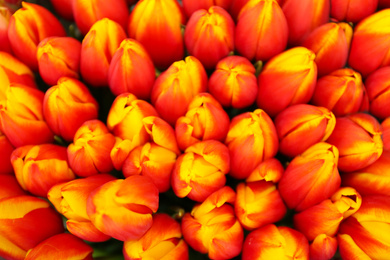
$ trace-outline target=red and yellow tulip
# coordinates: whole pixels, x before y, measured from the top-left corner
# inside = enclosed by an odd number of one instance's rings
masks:
[[[279,182],[279,181],[282,176],[284,172],[284,170],[283,166],[279,160],[275,158],[271,158],[265,160],[259,164],[246,179],[246,182],[253,182],[260,181],[264,180],[264,181],[276,183]]]
[[[328,260],[333,259],[333,258],[337,251],[338,245],[337,238],[335,237],[331,237],[324,234],[321,234],[316,237],[310,245],[309,247],[310,251],[310,257],[311,259],[324,260]]]
[[[343,21],[350,22],[355,24],[359,22],[376,11],[378,4],[378,0],[355,0],[353,1],[349,0],[345,1],[341,0],[331,0],[330,3],[331,8],[330,11],[330,16],[335,19],[339,21]]]
[[[228,11],[231,5],[231,3],[235,0],[200,0],[196,1],[188,0],[183,0],[182,2],[184,11],[187,17],[191,17],[192,14],[196,11],[201,9],[205,9],[206,10],[213,6],[218,6]]]
[[[0,131],[0,175],[6,175],[11,174],[13,173],[13,169],[12,165],[10,161],[11,155],[14,149],[15,149],[6,136]]]
[[[374,116],[379,119],[385,119],[390,116],[390,81],[388,75],[390,72],[390,65],[376,70],[375,72],[371,73],[369,77],[364,81],[367,92],[368,97],[370,101],[370,113]]]

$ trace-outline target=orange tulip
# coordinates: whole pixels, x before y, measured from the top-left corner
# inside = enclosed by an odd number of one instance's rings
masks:
[[[278,150],[278,139],[274,124],[268,115],[262,109],[257,109],[253,112],[247,112],[239,115],[233,118],[230,124],[229,131],[226,138],[225,143],[228,146],[230,155],[230,166],[231,168],[229,174],[233,177],[239,179],[246,179],[256,167],[264,160],[274,157]]]
[[[334,146],[323,142],[319,142],[309,148],[299,156],[295,157],[287,167],[278,185],[279,191],[289,209],[294,209],[299,212],[317,204],[328,198],[334,194],[340,186],[341,181],[337,166],[339,154],[338,149]]]
[[[380,119],[384,119],[390,116],[390,101],[389,103],[390,95],[390,80],[388,79],[388,75],[390,72],[390,66],[378,69],[369,75],[365,81],[365,85],[370,102],[370,113],[374,116]]]
[[[341,0],[331,0],[330,3],[331,8],[330,12],[330,16],[335,19],[339,21],[344,21],[353,23],[357,23],[362,20],[366,17],[372,14],[377,10],[378,0],[355,0],[353,1],[349,0],[345,1]]]
[[[390,150],[390,117],[386,119],[381,123],[382,129],[382,137],[383,141],[384,149]]]
[[[261,181],[263,180],[269,182],[278,183],[284,172],[284,170],[283,166],[280,162],[280,161],[275,158],[271,158],[265,160],[259,164],[246,179],[246,182],[252,182]]]
[[[13,169],[12,165],[10,161],[11,155],[14,149],[14,148],[6,136],[0,131],[0,175],[12,174],[13,173]]]
[[[250,0],[232,0],[231,7],[230,5],[229,12],[234,20],[237,21],[237,19],[242,9],[249,1]],[[279,1],[278,2],[279,4]]]
[[[9,8],[2,6],[0,8],[0,51],[3,52],[11,53],[12,52],[11,47],[8,36],[8,28],[10,19],[12,15],[12,14]]]
[[[320,234],[322,235],[317,236],[314,240],[310,245],[310,259],[323,260],[328,260],[333,259],[333,258],[337,251],[338,245],[337,239],[334,237],[330,237],[324,234]]]
[[[65,77],[58,79],[57,84],[46,91],[43,103],[43,112],[46,122],[54,133],[62,137],[67,141],[72,141],[77,130],[85,121],[95,119],[97,118],[99,105],[86,86],[80,81],[76,79]]]
[[[50,0],[51,3],[56,13],[66,20],[72,21],[74,20],[73,13],[73,1],[71,0]]]
[[[0,200],[6,198],[24,195],[27,195],[27,192],[22,189],[14,175],[1,175],[0,173]]]
[[[170,260],[174,259],[187,260],[189,259],[188,248],[187,243],[182,239],[182,234],[179,223],[177,222],[167,214],[160,213],[153,215],[153,223],[150,229],[138,240],[130,240],[124,242],[123,251],[124,257],[126,260],[135,259],[145,259],[149,258],[153,259]]]
[[[122,241],[133,240],[140,239],[153,224],[152,215],[157,211],[159,204],[159,193],[157,188],[153,182],[149,177],[138,175],[134,175],[122,180],[121,179],[108,182],[93,191],[89,196],[87,204],[87,214],[96,228],[107,235]]]
[[[181,116],[184,116],[187,111],[188,106],[193,98],[198,94],[206,91],[207,85],[207,75],[202,65],[199,60],[192,56],[188,56],[185,60],[175,62],[165,71],[159,76],[155,82],[152,90],[151,99],[152,103],[162,118],[172,125],[175,125],[176,120]]]
[[[181,226],[185,241],[194,249],[200,253],[207,254],[210,259],[230,259],[240,254],[244,237],[242,228],[235,216],[232,205],[235,199],[235,193],[230,187],[226,186],[211,194],[203,203],[195,205],[190,213],[186,213],[182,219]]]
[[[191,17],[192,14],[196,11],[201,9],[205,9],[206,10],[213,6],[217,6],[222,8],[228,11],[231,4],[234,0],[200,0],[196,1],[188,0],[183,0],[182,2],[184,11],[187,17]]]
[[[47,84],[52,86],[56,84],[58,80],[62,77],[70,77],[78,79],[79,77],[79,65],[80,59],[81,43],[77,40],[71,37],[50,37],[46,38],[39,43],[37,47],[37,58],[38,62],[39,72],[42,78]]]

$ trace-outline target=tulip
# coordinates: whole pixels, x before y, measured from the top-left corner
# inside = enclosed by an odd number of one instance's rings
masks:
[[[180,6],[176,0],[140,0],[135,6],[129,17],[128,31],[128,35],[142,44],[150,55],[157,68],[164,69],[171,65],[174,62],[182,59],[184,54],[184,48],[183,39],[181,31],[181,24],[185,24],[185,17]]]
[[[294,157],[300,154],[313,145],[319,142],[324,141],[330,136],[336,124],[336,119],[332,112],[330,112],[327,108],[314,106],[306,104],[297,104],[289,107],[282,111],[275,119],[275,127],[280,141],[279,148],[279,152],[290,157]]]
[[[235,214],[243,227],[247,230],[252,230],[261,227],[265,225],[274,223],[281,220],[283,218],[287,211],[286,207],[275,185],[271,182],[261,181],[256,182],[240,183],[237,187],[237,195],[234,207],[235,211]]]
[[[269,224],[253,231],[245,238],[242,254],[242,259],[244,260],[289,259],[309,259],[309,245],[307,239],[299,232],[291,228],[282,226],[278,227],[272,224]]]
[[[389,231],[390,226],[389,219],[390,211],[389,202],[389,197],[385,196],[364,196],[360,209],[341,224],[338,234],[339,251],[342,258],[345,259],[385,259],[390,249],[389,243],[390,243]]]
[[[381,123],[382,129],[382,137],[383,141],[384,149],[390,150],[390,117],[386,119]]]
[[[294,46],[300,45],[312,31],[321,25],[328,22],[330,18],[330,0],[303,0],[305,1],[297,0],[284,0],[281,5],[282,9],[287,21],[288,25],[288,44]]]
[[[94,0],[90,1],[82,0],[71,0],[73,9],[73,15],[77,26],[84,36],[96,22],[104,18],[108,18],[114,21],[120,25],[124,29],[126,28],[128,20],[129,13],[127,4],[125,0],[117,0],[112,2],[103,0]]]
[[[37,58],[38,62],[39,72],[42,78],[47,84],[52,86],[56,84],[58,80],[62,77],[70,77],[78,79],[79,77],[79,68],[81,45],[79,41],[73,38],[69,37],[50,37],[46,38],[39,43],[37,47]]]
[[[338,167],[339,167],[340,171],[347,172],[353,172],[364,168],[372,164],[381,156],[383,149],[383,143],[381,137],[382,132],[380,124],[375,118],[368,114],[362,113],[357,113],[342,117],[336,118],[336,126],[331,135],[327,140],[327,142],[337,147],[339,151],[340,155]]]
[[[226,179],[225,175],[229,172],[230,164],[229,152],[226,146],[220,142],[215,140],[207,140],[196,143],[185,150],[184,154],[180,155],[177,160],[172,173],[172,179],[171,183],[173,190],[177,197],[181,198],[186,197],[198,202],[204,201],[209,195],[223,187],[225,185]]]
[[[225,107],[231,107],[240,109],[252,105],[256,99],[258,89],[257,80],[255,74],[255,68],[246,58],[239,56],[228,56],[217,63],[215,71],[211,75],[209,79],[208,86],[209,92]]]
[[[390,49],[389,44],[390,26],[390,9],[386,9],[375,13],[367,17],[358,23],[354,30],[348,62],[351,67],[361,73],[364,78],[374,71],[381,67],[390,65],[390,58],[389,53]]]
[[[344,116],[348,114],[358,112],[360,109],[364,101],[364,94],[365,90],[361,76],[358,72],[348,68],[344,68],[335,71],[319,79],[315,88],[311,103],[317,106],[325,107],[332,111],[336,117]]]
[[[165,71],[158,77],[154,84],[151,95],[151,99],[152,103],[162,118],[173,126],[177,120],[180,116],[184,116],[187,111],[188,106],[193,98],[198,94],[206,91],[207,85],[207,75],[202,65],[199,60],[192,56],[188,56],[185,60],[175,62]]]
[[[17,181],[16,177],[13,175],[0,175],[0,200],[6,198],[24,195],[27,195],[27,191],[26,193],[21,187]]]
[[[276,56],[267,63],[258,78],[259,92],[258,90],[257,103],[258,107],[264,110],[269,116],[274,117],[288,106],[296,104],[307,103],[309,102],[314,92],[317,76],[317,67],[314,61],[315,57],[314,53],[306,48],[302,47],[297,47],[288,50]]]
[[[390,8],[390,1],[388,0],[378,0],[378,9],[383,9]]]
[[[353,32],[352,27],[346,23],[326,23],[313,30],[301,45],[313,51],[316,55],[315,61],[317,65],[319,77],[326,75],[338,69],[343,68],[346,64]],[[339,55],[332,55],[336,53]]]
[[[67,141],[72,141],[77,130],[85,121],[95,119],[98,117],[98,107],[99,105],[86,86],[80,80],[64,77],[58,80],[57,84],[46,91],[43,103],[43,113],[46,121],[52,131],[56,134],[62,137]]]
[[[10,142],[14,147],[18,147],[28,145],[47,143],[53,142],[54,136],[48,125],[43,118],[42,107],[44,97],[44,93],[37,89],[31,88],[21,84],[12,83],[5,92],[5,100],[0,101],[0,130],[6,135]]]
[[[230,170],[229,174],[233,177],[239,179],[246,179],[258,165],[265,160],[275,156],[278,150],[278,139],[274,124],[268,115],[262,109],[257,109],[253,112],[247,112],[239,115],[233,118],[230,124],[229,131],[226,138],[225,143],[229,149],[230,157]]]
[[[92,191],[106,183],[115,180],[115,178],[107,174],[100,174],[98,175],[91,176],[84,178],[76,179],[71,181],[58,184],[52,187],[48,192],[47,197],[57,210],[59,212],[68,219],[66,222],[67,230],[81,239],[93,242],[101,242],[110,239],[111,237],[101,232],[92,224],[87,212],[87,201],[88,197]]]
[[[202,9],[197,11],[192,15],[187,23],[184,38],[185,45],[190,55],[192,55],[199,59],[206,69],[214,69],[219,60],[225,57],[234,50],[234,33],[235,27],[233,19],[230,17],[229,13],[219,6],[213,6],[206,10]],[[209,47],[213,45],[213,49]]]
[[[114,136],[109,132],[105,124],[98,120],[91,120],[85,122],[77,131],[75,134],[73,143],[68,146],[67,151],[69,165],[76,175],[83,177],[94,175],[100,173],[109,172],[114,169],[110,155],[111,151],[116,141]]]
[[[34,247],[44,240],[48,238],[64,231],[62,220],[59,214],[51,207],[49,203],[42,199],[33,196],[21,195],[23,196],[18,196],[6,198],[0,200],[0,208],[2,209],[0,212],[0,255],[6,259],[13,259],[20,260],[24,259],[28,250]]]
[[[52,258],[59,259],[73,259],[92,260],[93,248],[78,238],[70,234],[62,233],[51,237],[43,241],[35,247],[28,251],[25,260],[44,259],[48,259]]]
[[[225,140],[229,127],[230,120],[228,114],[223,109],[216,99],[210,93],[201,93],[196,95],[189,105],[188,110],[185,116],[177,119],[175,128],[177,141],[181,150],[184,150],[188,147],[200,141],[207,140],[217,140],[222,142]]]
[[[235,217],[233,207],[230,205],[234,203],[235,197],[235,193],[230,187],[226,186],[211,194],[203,203],[194,206],[190,213],[186,213],[182,219],[181,226],[185,241],[194,249],[200,253],[207,254],[210,259],[230,259],[240,254],[244,237],[242,228],[239,222]]]
[[[11,155],[14,149],[14,148],[6,136],[0,131],[0,176],[3,175],[13,174],[13,169],[12,165],[10,161]]]
[[[11,161],[17,179],[22,188],[37,196],[46,197],[48,192],[51,187],[59,183],[69,181],[76,177],[68,165],[66,148],[64,147],[52,144],[43,144],[34,146],[32,145],[25,146],[15,149],[11,156]]]
[[[294,209],[299,212],[317,204],[328,198],[337,191],[340,185],[341,181],[337,166],[339,155],[338,149],[334,146],[324,142],[320,142],[310,147],[300,155],[294,158],[287,167],[278,185],[279,191],[289,209]]]
[[[206,10],[213,6],[217,6],[222,8],[226,10],[229,10],[229,8],[234,0],[201,0],[197,1],[187,0],[183,0],[182,2],[184,11],[187,17],[191,17],[192,14],[196,11],[202,9],[206,9]]]
[[[288,31],[288,25],[285,16],[276,0],[251,0],[243,7],[238,17],[235,35],[235,43],[237,51],[243,56],[251,60],[257,60],[266,61],[283,51],[287,47]]]
[[[124,180],[121,179],[108,182],[93,191],[89,196],[87,204],[87,213],[93,224],[100,231],[114,238],[123,241],[140,239],[153,224],[152,214],[158,210],[159,202],[158,189],[150,178],[145,176],[135,175],[129,177]]]
[[[22,4],[22,8],[17,10],[10,19],[8,31],[8,35],[12,50],[16,57],[24,63],[31,69],[35,71],[38,71],[38,66],[36,52],[38,43],[47,37],[54,36],[66,37],[66,33],[60,22],[50,11],[39,5],[30,3],[23,1]]]
[[[189,260],[188,247],[186,243],[182,238],[182,234],[179,223],[177,222],[167,214],[160,213],[153,215],[153,223],[151,227],[140,239],[136,240],[124,241],[123,252],[125,260],[136,259],[146,259],[148,258],[153,259],[170,260],[172,259]]]
[[[107,18],[104,18],[96,22],[95,22],[83,39],[81,48],[80,65],[80,71],[85,82],[95,87],[103,87],[108,86],[108,73],[111,60],[118,47],[120,47],[121,42],[127,37],[123,28],[116,22]]]
[[[8,36],[8,27],[10,19],[12,15],[12,14],[9,8],[5,7],[0,7],[0,51],[10,53],[12,52],[11,47]]]
[[[246,179],[246,182],[252,182],[261,181],[263,180],[269,182],[278,183],[284,172],[284,169],[281,163],[278,159],[274,158],[270,158],[265,160],[259,164],[258,165],[251,173]]]
[[[72,21],[74,20],[73,13],[73,1],[65,0],[50,0],[51,3],[56,13],[63,18],[67,20]]]
[[[339,21],[344,21],[353,23],[357,23],[359,22],[376,11],[378,3],[378,0],[363,0],[353,1],[331,0],[330,3],[331,8],[330,11],[330,16],[335,19]]]
[[[323,260],[328,260],[333,259],[333,258],[337,251],[338,243],[336,238],[334,237],[330,237],[324,234],[320,234],[322,235],[317,236],[314,240],[310,245],[309,247],[310,251],[310,259]]]
[[[376,70],[375,72],[371,73],[369,77],[365,80],[365,84],[367,92],[370,102],[370,113],[377,118],[382,119],[386,119],[384,118],[390,117],[390,105],[389,101],[390,95],[390,80],[388,79],[388,75],[390,72],[390,66],[384,67]]]
[[[153,63],[149,55],[143,46],[135,40],[131,39],[126,39],[121,42],[119,47],[113,56],[110,65],[108,73],[108,82],[110,89],[114,95],[117,95],[128,92],[132,93],[140,99],[149,100],[155,79],[155,71]]]
[[[112,150],[111,151],[110,155],[113,165],[116,170],[121,170],[126,159],[132,150],[139,145],[134,146],[130,140],[126,139],[122,139],[119,137],[115,137],[115,141],[116,141]]]

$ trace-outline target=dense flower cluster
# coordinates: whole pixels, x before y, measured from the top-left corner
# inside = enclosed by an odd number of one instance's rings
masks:
[[[390,1],[386,0],[82,0],[21,1],[0,0],[0,141],[0,259],[178,259],[265,259],[390,259]]]

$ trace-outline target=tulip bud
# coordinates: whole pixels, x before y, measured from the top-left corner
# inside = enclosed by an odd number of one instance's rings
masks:
[[[14,149],[14,148],[6,136],[0,131],[0,175],[5,175],[12,174],[13,172],[13,168],[11,163],[10,160],[11,155]]]
[[[220,7],[216,6],[212,6],[207,10],[202,9],[197,11],[192,15],[187,23],[184,37],[185,45],[190,55],[192,55],[199,59],[206,69],[214,69],[219,60],[225,57],[234,50],[234,31],[235,27],[234,22],[227,11]],[[213,45],[213,49],[209,47]]]
[[[353,0],[355,1],[347,0],[348,1],[342,0],[331,0],[330,3],[331,8],[330,12],[330,16],[335,19],[339,21],[344,21],[353,23],[357,23],[362,20],[376,11],[378,3],[378,0]]]
[[[124,39],[121,43],[119,47],[113,56],[110,65],[108,73],[108,82],[110,89],[114,95],[130,92],[140,99],[149,100],[155,79],[155,69],[152,61],[149,55],[143,46],[135,40],[131,39]]]
[[[291,259],[289,258],[305,260],[309,258],[309,245],[307,239],[299,232],[291,228],[282,226],[278,227],[272,224],[269,224],[253,231],[245,238],[242,254],[242,260],[255,260],[278,259]]]
[[[382,129],[382,137],[384,148],[385,149],[390,150],[390,117],[386,119],[381,123]]]
[[[35,247],[27,252],[25,260],[44,259],[75,259],[92,260],[93,248],[78,238],[70,234],[62,233],[53,236],[43,241]]]
[[[0,200],[6,198],[24,195],[27,195],[27,191],[26,193],[21,187],[17,181],[16,177],[13,175],[4,175],[0,174]]]
[[[44,95],[40,90],[13,83],[8,88],[5,93],[6,100],[0,101],[0,129],[7,137],[14,147],[18,147],[26,145],[49,143],[53,142],[54,136],[48,125],[44,120],[42,110]]]
[[[51,3],[56,13],[66,20],[72,21],[74,20],[73,13],[73,0],[50,0]]]
[[[202,65],[199,60],[192,56],[188,56],[185,60],[175,62],[165,71],[159,76],[155,82],[152,90],[151,99],[152,103],[162,118],[172,125],[175,125],[176,120],[181,116],[184,116],[192,99],[198,94],[206,91],[207,85],[207,75]]]
[[[124,180],[121,179],[108,182],[93,191],[89,196],[87,204],[87,213],[95,227],[104,233],[116,239],[123,241],[140,239],[152,225],[152,214],[158,210],[159,203],[158,189],[149,177],[137,175],[128,177]]]
[[[184,48],[183,39],[181,31],[181,24],[185,24],[185,17],[180,6],[176,0],[144,0],[138,2],[131,13],[129,18],[128,33],[129,37],[139,41],[145,48],[150,55],[157,68],[164,69],[171,65],[174,62],[182,59],[184,54]]]
[[[288,25],[285,16],[276,0],[251,0],[243,7],[238,17],[235,35],[235,44],[238,52],[250,60],[259,60],[266,61],[283,51],[287,47],[288,31]]]
[[[12,50],[16,57],[24,63],[31,69],[35,71],[38,71],[38,66],[36,52],[38,43],[47,37],[54,36],[66,37],[66,33],[60,22],[50,11],[39,5],[30,3],[23,1],[22,4],[22,8],[17,10],[13,15],[10,20],[8,31],[8,35]]]
[[[278,183],[284,172],[284,169],[280,161],[274,158],[270,158],[265,160],[259,164],[246,179],[246,182],[252,182],[261,181],[263,180],[269,182]]]
[[[237,21],[237,19],[242,9],[249,1],[250,0],[232,0],[231,7],[230,5],[229,12],[234,20]],[[278,1],[277,1],[278,3],[280,2]]]
[[[274,157],[278,150],[278,139],[274,124],[268,115],[262,109],[258,109],[253,112],[247,112],[239,115],[233,118],[230,124],[229,130],[225,142],[229,149],[231,163],[230,164],[231,168],[229,174],[233,177],[239,179],[246,179],[256,167],[264,160]]]
[[[46,121],[52,131],[56,134],[62,137],[67,141],[72,141],[77,130],[85,121],[95,119],[98,117],[98,104],[88,89],[83,83],[76,79],[64,77],[58,80],[57,84],[46,91],[43,103],[43,113]]]
[[[334,255],[336,254],[338,245],[337,240],[335,237],[330,237],[324,234],[320,234],[322,235],[317,236],[314,240],[310,245],[310,259],[323,260],[328,260],[333,259]]]
[[[336,118],[336,126],[333,131],[327,142],[337,147],[339,151],[340,155],[338,167],[339,167],[340,171],[347,172],[353,172],[364,168],[372,164],[381,156],[383,149],[383,143],[381,137],[382,132],[380,124],[375,118],[368,114],[362,113],[357,113],[342,117]]]
[[[337,166],[339,154],[338,149],[334,146],[323,142],[319,142],[309,148],[299,156],[295,157],[287,167],[278,185],[279,191],[282,197],[290,209],[294,209],[299,212],[317,204],[326,199],[336,192],[340,185],[341,181]],[[290,184],[294,182],[294,186]]]
[[[370,102],[370,113],[374,116],[380,119],[384,119],[390,116],[390,101],[389,103],[390,95],[390,81],[388,78],[390,71],[390,66],[378,69],[372,73],[367,78],[365,82],[367,92]]]
[[[274,117],[288,106],[296,104],[307,103],[309,102],[314,92],[317,76],[317,67],[314,61],[315,55],[313,52],[303,47],[297,47],[288,50],[276,56],[267,63],[258,78],[259,91],[257,98],[257,104],[259,108],[263,109],[269,116]]]
[[[229,8],[234,0],[200,0],[196,1],[188,0],[183,0],[182,2],[184,11],[187,17],[191,17],[192,14],[196,11],[202,9],[206,9],[206,10],[213,6],[217,6],[222,8],[226,10],[229,10]]]
[[[302,44],[305,47],[313,51],[316,55],[315,61],[317,65],[319,78],[345,66],[347,61],[350,45],[353,33],[352,27],[346,23],[327,23],[318,27],[308,35],[308,36]],[[334,55],[335,52],[339,55]]]
[[[82,42],[80,61],[80,71],[83,78],[87,83],[95,87],[103,87],[108,86],[108,73],[111,60],[114,54],[122,41],[127,37],[125,32],[121,26],[114,21],[107,18],[103,18],[95,23],[93,25],[85,36]]]
[[[336,119],[332,112],[330,112],[327,108],[314,106],[306,104],[297,104],[299,105],[294,105],[287,108],[277,115],[274,121],[276,130],[280,141],[279,146],[279,152],[290,157],[294,157],[300,154],[313,145],[319,142],[324,141],[331,135],[336,123]]]
[[[124,257],[126,260],[135,259],[145,259],[149,257],[154,259],[169,260],[173,259],[188,260],[189,258],[188,251],[188,247],[186,243],[182,238],[182,233],[180,228],[180,224],[168,215],[160,213],[160,214],[153,214],[153,223],[150,229],[138,240],[130,240],[124,242],[123,251]]]
[[[79,41],[73,38],[69,37],[50,37],[46,38],[39,43],[37,47],[37,56],[39,71],[41,77],[47,84],[52,86],[56,84],[58,80],[62,77],[69,77],[79,79],[79,68],[81,45]]]
[[[358,72],[348,68],[344,68],[335,71],[319,79],[317,82],[311,103],[317,106],[325,107],[332,111],[336,117],[344,116],[348,114],[358,112],[362,105],[365,91],[361,76]]]
[[[218,141],[214,140],[206,140],[194,144],[186,149],[184,154],[180,155],[177,160],[172,173],[172,187],[175,194],[180,198],[187,197],[198,202],[202,202],[212,193],[223,187],[225,185],[226,179],[225,174],[229,173],[230,163],[229,152],[226,146]]]
[[[205,254],[207,253],[210,259],[230,259],[240,254],[244,237],[242,228],[239,222],[235,217],[233,207],[228,204],[233,204],[235,199],[235,193],[230,187],[226,186],[211,194],[202,204],[195,205],[190,213],[186,213],[182,220],[181,225],[184,238],[189,245],[198,252]]]
[[[8,36],[8,28],[10,19],[12,15],[12,14],[9,8],[0,6],[0,51],[3,52],[11,53],[12,52],[11,47]]]
[[[218,62],[216,69],[211,75],[209,79],[208,86],[209,91],[219,103],[225,107],[231,107],[240,109],[252,105],[256,99],[258,89],[254,66],[246,58],[239,56],[228,56]]]
[[[128,20],[129,13],[127,4],[125,0],[106,1],[104,0],[93,0],[89,1],[81,0],[71,0],[72,2],[74,19],[78,27],[83,35],[87,34],[87,33],[96,22],[104,18],[108,18],[114,21],[120,25],[124,29],[126,28]]]

